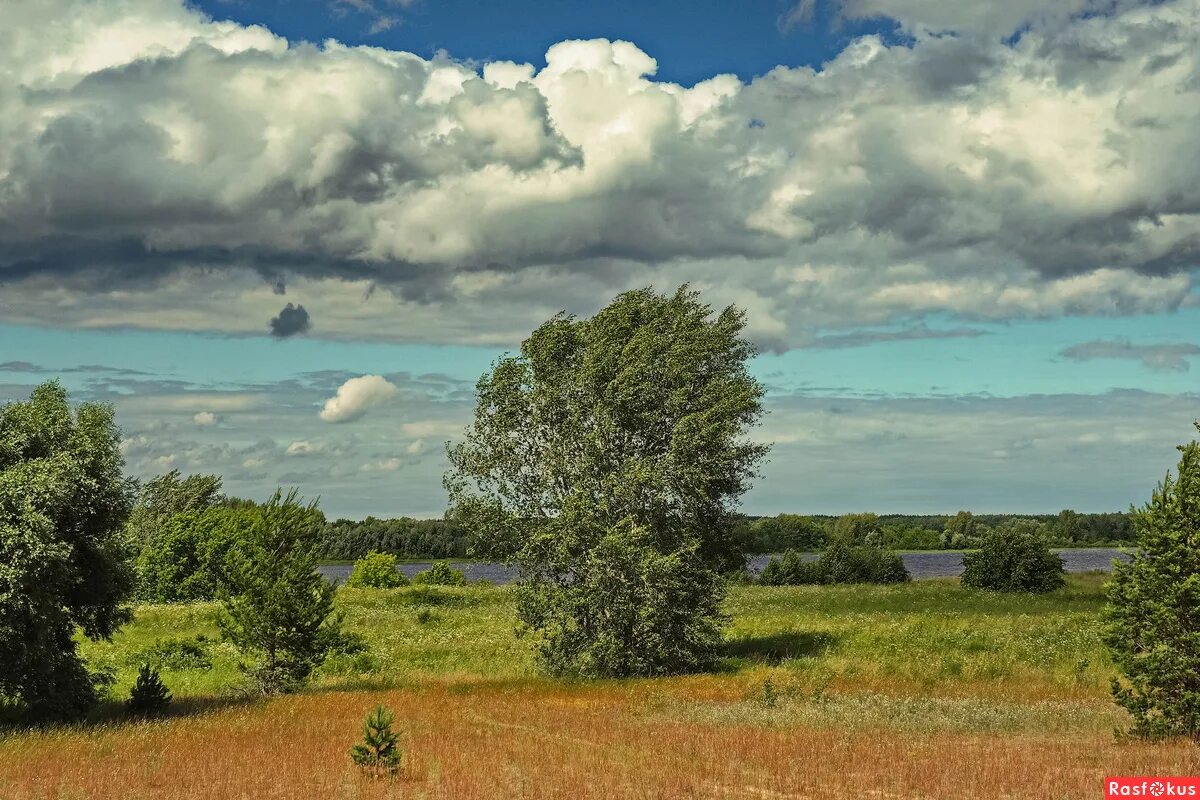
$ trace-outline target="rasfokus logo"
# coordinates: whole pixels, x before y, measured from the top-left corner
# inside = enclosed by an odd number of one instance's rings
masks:
[[[1200,798],[1200,777],[1144,776],[1134,777],[1110,777],[1105,779],[1105,800],[1112,798]]]

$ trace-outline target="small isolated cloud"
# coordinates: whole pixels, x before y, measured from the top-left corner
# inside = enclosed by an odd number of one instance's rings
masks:
[[[284,338],[307,332],[311,325],[310,315],[303,305],[296,305],[289,303],[268,323],[273,337]]]
[[[322,420],[332,423],[341,423],[353,421],[363,416],[367,410],[388,401],[397,394],[397,387],[379,375],[367,375],[349,379],[338,388],[336,395],[325,402],[320,414]]]
[[[389,472],[399,470],[402,465],[402,461],[398,458],[393,457],[365,464],[361,467],[361,471],[366,472]]]
[[[426,446],[424,440],[418,439],[409,444],[406,449],[406,452],[411,455],[418,456],[426,452]]]
[[[298,440],[290,443],[286,450],[287,457],[300,457],[312,455],[319,452],[321,450],[320,446],[314,444],[306,440]]]
[[[218,421],[217,415],[209,411],[203,411],[196,413],[193,417],[193,421],[197,426],[204,427],[214,426]]]
[[[1094,359],[1130,359],[1140,361],[1145,368],[1158,372],[1185,372],[1191,368],[1187,358],[1200,356],[1200,345],[1185,343],[1150,345],[1138,345],[1126,340],[1107,341],[1097,340],[1074,345],[1061,351],[1061,356],[1078,361],[1086,361]]]

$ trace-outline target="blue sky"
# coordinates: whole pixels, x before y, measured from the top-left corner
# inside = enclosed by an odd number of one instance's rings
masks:
[[[58,377],[80,399],[113,402],[126,436],[126,465],[139,478],[170,470],[222,473],[229,492],[261,498],[278,485],[296,485],[334,516],[441,514],[444,446],[469,419],[473,382],[492,360],[557,311],[588,315],[626,288],[691,284],[713,305],[739,304],[761,353],[751,368],[769,390],[760,439],[775,443],[769,466],[743,505],[748,512],[1116,510],[1145,500],[1200,416],[1200,227],[1199,2],[880,0],[665,3],[465,3],[452,0],[17,0],[0,29],[0,287],[0,400],[22,398],[40,381]]]
[[[676,4],[616,0],[604,3],[559,0],[531,3],[454,0],[422,0],[402,4],[379,0],[369,3],[331,2],[324,0],[273,0],[253,1],[206,0],[192,4],[214,17],[265,26],[290,39],[319,43],[327,39],[407,51],[430,58],[442,50],[457,59],[479,61],[513,60],[542,65],[548,47],[563,40],[604,38],[631,40],[659,61],[658,78],[689,85],[721,73],[733,73],[746,80],[764,74],[778,65],[817,66],[836,55],[852,38],[869,32],[897,37],[896,22],[883,18],[856,20],[838,18],[833,3],[815,7],[810,20],[787,22],[796,5],[774,0],[751,0],[735,3],[719,0],[688,2],[685,12]]]

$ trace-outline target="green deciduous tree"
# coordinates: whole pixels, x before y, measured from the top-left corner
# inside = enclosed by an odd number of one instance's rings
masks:
[[[877,515],[873,513],[851,513],[843,515],[834,521],[829,537],[830,542],[840,542],[850,546],[860,546],[866,544],[877,546],[882,544],[882,527]]]
[[[258,689],[265,694],[291,691],[302,685],[340,639],[340,620],[333,612],[334,585],[317,573],[315,552],[323,519],[314,505],[301,505],[293,491],[284,497],[278,491],[227,556],[226,580],[222,588],[224,610],[218,619],[223,635],[253,661],[244,667]]]
[[[174,516],[182,513],[201,511],[216,506],[222,501],[221,486],[222,482],[220,476],[195,474],[183,478],[178,470],[173,470],[148,481],[140,487],[135,505],[126,524],[127,536],[136,553],[140,552],[155,539],[159,528]]]
[[[1200,741],[1200,444],[1194,441],[1179,448],[1182,454],[1174,479],[1169,473],[1153,494],[1148,504],[1134,513],[1138,549],[1129,565],[1117,563],[1108,591],[1106,640],[1121,676],[1113,685],[1115,699],[1134,716],[1136,732],[1146,735],[1184,735]]]
[[[74,635],[78,627],[90,638],[109,638],[130,615],[122,604],[132,591],[133,577],[121,530],[131,509],[133,484],[123,477],[118,433],[110,406],[83,404],[72,414],[66,391],[55,381],[36,388],[28,402],[11,403],[0,409],[0,701],[14,703],[35,717],[69,717],[83,712],[97,699],[93,682],[77,652]]]
[[[452,469],[445,480],[459,519],[468,520],[478,538],[478,552],[518,565],[524,578],[518,585],[522,621],[536,634],[544,663],[554,671],[593,674],[656,674],[702,667],[712,660],[722,586],[718,575],[744,566],[744,552],[734,530],[733,505],[746,488],[767,448],[744,438],[760,416],[762,389],[745,368],[754,347],[743,337],[744,313],[732,307],[715,314],[685,287],[666,297],[648,289],[625,293],[589,320],[558,315],[541,326],[522,344],[520,355],[501,358],[479,382],[475,417],[464,442],[450,449]]]
[[[1017,519],[986,532],[981,540],[979,549],[966,554],[963,559],[964,571],[960,580],[964,586],[995,591],[1031,592],[1050,592],[1064,585],[1063,561],[1060,556],[1051,551],[1047,541],[1045,527],[1033,520]]]
[[[155,524],[136,559],[139,598],[155,602],[172,602],[211,599],[216,597],[225,576],[227,558],[245,533],[261,521],[263,509],[253,504],[234,507],[216,506],[177,513]]]
[[[946,521],[943,531],[943,546],[947,548],[960,548],[974,546],[980,533],[979,524],[970,511],[960,510],[955,516]]]
[[[804,551],[816,551],[824,546],[826,538],[824,527],[810,517],[794,514],[780,514],[774,517],[761,518],[751,525],[751,546],[758,552],[779,552],[789,549]]]

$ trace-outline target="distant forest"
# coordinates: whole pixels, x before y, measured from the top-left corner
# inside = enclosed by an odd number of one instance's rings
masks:
[[[1016,519],[1033,519],[1042,526],[1044,535],[1053,546],[1070,547],[1132,544],[1135,534],[1129,513],[1079,513],[1066,509],[1058,514],[972,514],[964,511],[954,515],[849,514],[840,516],[783,514],[769,517],[742,516],[736,526],[747,554],[778,553],[790,548],[818,552],[838,529],[853,529],[858,540],[870,539],[887,548],[909,550],[972,549],[986,530]],[[340,519],[324,525],[320,551],[322,560],[354,560],[372,551],[391,553],[403,558],[463,558],[469,556],[470,536],[455,520],[402,518],[384,519],[369,517],[360,521]]]

